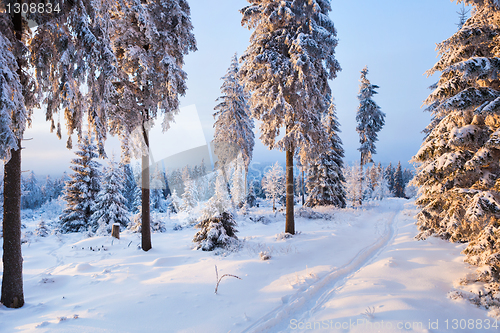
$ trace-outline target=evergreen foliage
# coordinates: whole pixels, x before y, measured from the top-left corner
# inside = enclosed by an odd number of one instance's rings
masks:
[[[266,195],[267,199],[272,201],[273,207],[273,213],[276,209],[276,201],[283,195],[284,191],[284,174],[282,168],[277,161],[264,175],[262,182],[262,188]]]
[[[96,196],[100,190],[100,163],[94,160],[98,157],[96,145],[93,144],[93,140],[88,136],[84,136],[78,146],[79,150],[74,153],[78,156],[71,161],[73,173],[70,180],[66,182],[63,197],[67,204],[60,218],[60,231],[63,233],[85,231],[90,227],[90,218],[94,212],[93,208],[95,203]]]
[[[394,174],[394,196],[399,198],[403,198],[405,195],[405,183],[403,178],[403,174],[400,161],[398,164],[396,170]]]
[[[222,78],[223,82],[221,88],[222,96],[217,99],[218,105],[213,109],[217,111],[213,115],[216,120],[214,126],[215,130],[214,135],[214,141],[215,153],[218,158],[218,163],[220,168],[224,168],[241,153],[244,162],[245,178],[248,171],[248,167],[252,158],[254,144],[253,121],[249,118],[250,114],[243,85],[239,82],[239,68],[237,56],[235,54],[227,71],[226,75]],[[231,149],[227,149],[227,145],[235,145],[239,148],[239,152],[234,154]],[[245,199],[245,194],[238,193],[237,205],[240,201]],[[243,185],[243,192],[245,190]]]
[[[345,199],[346,195],[344,186],[345,180],[343,173],[343,163],[344,151],[342,147],[342,142],[338,134],[340,132],[339,125],[337,118],[335,104],[332,102],[328,110],[322,121],[326,134],[329,138],[331,147],[327,152],[321,153],[317,159],[309,165],[307,184],[309,195],[307,200],[304,206],[313,207],[319,205],[333,205],[343,209],[346,205]]]
[[[500,115],[498,107],[500,100],[500,82],[497,75],[500,70],[498,39],[500,32],[500,11],[497,4],[489,0],[475,2],[465,1],[475,7],[471,16],[459,31],[437,46],[440,57],[439,61],[429,70],[427,74],[441,73],[439,80],[433,87],[433,91],[425,102],[428,106],[427,110],[432,113],[432,120],[425,130],[426,136],[420,149],[413,159],[418,165],[418,171],[414,183],[420,187],[416,202],[421,210],[418,215],[419,238],[425,238],[434,234],[452,241],[466,242],[475,239],[478,233],[473,230],[482,230],[485,226],[484,217],[500,217],[500,200],[499,191],[500,161],[497,157],[500,153]]]
[[[231,213],[224,212],[217,216],[206,219],[197,224],[195,227],[201,229],[194,235],[193,241],[196,245],[196,249],[201,249],[204,251],[211,251],[217,248],[230,248],[237,244],[238,239],[237,238],[236,222]]]
[[[35,174],[32,170],[27,178],[22,178],[22,186],[21,209],[32,209],[39,208],[44,202],[42,191]]]
[[[361,72],[361,81],[358,99],[360,103],[358,109],[356,117],[358,124],[355,130],[359,133],[361,146],[357,149],[361,152],[361,158],[360,162],[362,166],[368,163],[373,163],[372,156],[376,151],[375,142],[378,141],[377,134],[382,128],[385,123],[385,114],[380,109],[373,99],[373,95],[378,93],[374,90],[380,87],[376,85],[371,84],[367,78],[368,70],[366,66]]]
[[[123,166],[110,159],[108,168],[105,169],[104,176],[104,182],[96,198],[96,202],[92,208],[94,212],[91,217],[90,224],[93,232],[103,235],[110,235],[111,233],[113,224],[119,224],[122,230],[126,228],[130,221],[128,217],[127,200],[123,195],[124,190],[125,176],[123,172]]]
[[[285,231],[294,235],[295,231],[293,203],[293,158],[298,152],[303,163],[316,159],[318,155],[328,149],[328,141],[325,137],[320,118],[330,105],[331,91],[327,80],[335,78],[340,67],[334,55],[337,44],[336,30],[328,15],[332,8],[329,0],[299,0],[285,1],[263,0],[248,0],[249,5],[241,9],[243,26],[254,30],[250,39],[250,44],[241,58],[240,78],[247,91],[251,92],[249,103],[252,116],[260,121],[261,141],[271,149],[275,148],[286,152],[287,188],[287,202]],[[282,127],[286,133],[280,134]]]

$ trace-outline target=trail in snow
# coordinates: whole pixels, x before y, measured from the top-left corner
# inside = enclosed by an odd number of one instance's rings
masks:
[[[319,309],[341,289],[352,275],[367,265],[375,258],[393,241],[397,231],[396,220],[403,208],[403,202],[393,202],[398,205],[397,210],[392,209],[394,212],[385,225],[384,231],[380,237],[373,243],[360,250],[348,263],[339,268],[333,270],[316,283],[312,284],[304,291],[300,291],[293,295],[282,297],[283,304],[263,316],[250,326],[240,333],[275,332],[280,332],[284,331],[289,327],[289,318],[295,318],[301,321],[312,317],[315,312]]]

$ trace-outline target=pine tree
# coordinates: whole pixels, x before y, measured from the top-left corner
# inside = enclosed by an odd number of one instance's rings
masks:
[[[42,194],[44,201],[48,201],[49,202],[55,199],[55,184],[49,174],[46,178],[45,183],[41,188]]]
[[[500,217],[500,160],[496,157],[499,153],[500,131],[500,114],[497,107],[500,96],[500,82],[497,74],[500,69],[498,41],[500,30],[500,11],[497,3],[488,0],[478,2],[465,1],[474,6],[472,15],[460,30],[436,47],[441,59],[428,71],[429,75],[440,71],[439,81],[432,86],[433,90],[425,102],[428,106],[427,110],[432,113],[432,120],[425,130],[426,136],[420,149],[413,159],[418,165],[418,171],[414,181],[420,188],[416,203],[421,210],[417,217],[420,233],[418,237],[422,239],[434,234],[446,239],[463,242],[473,240],[491,217]]]
[[[214,137],[214,141],[215,153],[218,158],[219,167],[224,171],[227,164],[236,158],[241,154],[244,162],[244,192],[246,193],[246,177],[248,173],[248,167],[252,158],[254,143],[253,122],[250,118],[250,112],[247,103],[247,97],[244,91],[244,87],[239,81],[239,68],[237,56],[235,54],[225,76],[221,78],[224,81],[221,87],[221,91],[223,95],[216,100],[219,104],[213,109],[217,111],[213,115],[216,120],[214,126],[215,130]],[[227,153],[233,150],[227,149],[227,145],[237,145],[239,152],[233,156]],[[246,194],[242,195],[244,200]],[[239,204],[238,198],[236,203]]]
[[[2,230],[4,239],[2,260],[3,266],[2,285],[0,302],[10,308],[18,308],[24,306],[24,296],[22,270],[21,231],[21,140],[33,108],[37,102],[33,91],[32,78],[27,70],[27,58],[25,41],[30,34],[24,27],[28,26],[20,13],[4,14],[0,16],[0,157],[4,162],[4,181]]]
[[[399,161],[396,170],[394,174],[394,193],[395,197],[399,198],[403,198],[404,196],[405,185],[402,171],[401,164]]]
[[[392,168],[392,163],[389,163],[389,164],[385,170],[384,173],[384,177],[386,180],[388,185],[388,189],[391,194],[394,195],[395,190],[394,189],[394,173],[395,171],[393,167]]]
[[[359,133],[361,146],[357,149],[361,154],[360,165],[362,174],[363,170],[363,166],[368,163],[373,163],[372,156],[376,151],[375,142],[378,141],[377,134],[382,128],[385,123],[385,114],[381,111],[379,106],[375,102],[372,97],[378,93],[374,90],[380,88],[376,85],[371,84],[367,78],[368,70],[366,66],[361,72],[360,87],[358,98],[360,102],[355,120],[359,123],[355,130]],[[361,195],[359,205],[362,202]]]
[[[336,108],[333,99],[327,113],[323,119],[323,125],[330,142],[331,147],[328,151],[323,153],[309,166],[307,184],[309,195],[305,205],[311,207],[319,205],[333,205],[343,209],[346,205],[345,199],[346,195],[344,186],[345,180],[343,173],[343,163],[344,151],[342,147],[342,142],[338,134],[340,132],[339,125],[336,114]]]
[[[70,180],[66,182],[65,186],[63,199],[67,202],[66,206],[60,218],[60,230],[64,233],[86,231],[90,226],[90,218],[94,212],[93,208],[95,203],[96,197],[100,190],[100,171],[99,173],[100,163],[94,160],[98,157],[96,145],[93,144],[93,140],[88,136],[84,136],[78,146],[79,150],[74,153],[78,156],[71,161],[73,173]]]
[[[376,85],[371,84],[367,78],[368,70],[366,66],[361,72],[360,87],[358,98],[360,102],[357,113],[356,118],[358,125],[356,129],[359,134],[361,146],[357,149],[361,152],[361,158],[360,163],[361,167],[368,163],[373,163],[372,156],[376,151],[375,142],[378,141],[377,134],[382,128],[385,123],[385,114],[379,110],[380,108],[373,99],[373,95],[378,93],[374,90],[380,88]]]
[[[22,178],[22,190],[21,205],[22,209],[35,209],[40,207],[43,203],[43,198],[41,189],[36,178],[35,174],[32,170],[29,175],[26,179]]]
[[[124,190],[125,176],[123,172],[123,166],[110,159],[109,164],[104,173],[104,182],[99,193],[97,194],[94,206],[92,207],[93,213],[89,222],[93,232],[97,232],[99,234],[107,235],[111,234],[112,226],[115,224],[119,224],[122,229],[126,228],[129,223],[128,212],[126,203],[128,202],[123,195]]]
[[[138,187],[133,171],[132,167],[128,164],[123,164],[123,172],[125,177],[123,195],[127,203],[127,207],[129,211],[133,211],[137,208],[134,206],[135,196]]]
[[[196,185],[194,181],[189,178],[187,178],[185,182],[185,189],[183,194],[182,195],[182,203],[181,210],[184,211],[188,212],[192,210],[198,203],[198,195]]]
[[[119,121],[115,126],[122,128],[122,135],[128,137],[134,130],[141,143],[139,151],[134,154],[142,156],[142,248],[145,252],[151,249],[149,173],[150,145],[148,135],[149,128],[160,112],[164,114],[162,129],[166,131],[178,110],[180,95],[184,95],[187,88],[185,83],[187,75],[182,68],[184,63],[184,56],[197,49],[190,17],[190,9],[186,0],[154,0],[144,3],[138,0],[131,0],[131,6],[119,5],[111,17],[117,21],[111,38],[117,55],[118,79],[115,85],[117,92],[116,109],[129,116]]]
[[[333,54],[337,45],[336,32],[333,23],[327,15],[331,10],[330,0],[301,0],[285,1],[263,0],[247,0],[251,4],[240,11],[243,15],[242,24],[250,29],[254,29],[249,46],[241,58],[243,62],[240,72],[240,78],[246,89],[251,92],[249,103],[253,117],[262,121],[260,126],[262,143],[272,149],[276,148],[286,152],[286,217],[285,232],[295,234],[294,212],[293,171],[294,156],[299,152],[303,164],[315,158],[328,147],[328,140],[324,135],[320,118],[330,105],[331,93],[328,80],[335,78],[340,67]],[[279,135],[282,127],[285,131],[284,136]]]
[[[236,226],[236,222],[231,213],[224,212],[221,215],[204,220],[195,226],[196,228],[201,229],[194,236],[193,240],[197,245],[196,249],[201,249],[204,251],[211,251],[217,248],[230,248],[236,244],[238,240],[235,234],[237,233]]]
[[[246,201],[245,186],[245,180],[247,172],[246,169],[245,162],[243,158],[241,153],[233,162],[234,166],[234,170],[232,178],[232,184],[231,191],[233,195],[233,199],[237,207],[241,208]]]

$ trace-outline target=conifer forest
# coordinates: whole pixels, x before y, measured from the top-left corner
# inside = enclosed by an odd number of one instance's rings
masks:
[[[423,0],[418,2],[311,0],[0,0],[0,225],[1,263],[0,332],[351,332],[489,332],[499,330],[500,301],[500,0]]]

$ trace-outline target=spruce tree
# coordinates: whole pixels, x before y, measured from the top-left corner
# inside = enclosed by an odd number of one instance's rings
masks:
[[[127,200],[123,195],[124,190],[125,176],[123,172],[123,166],[110,159],[108,168],[105,169],[104,176],[104,182],[99,193],[97,194],[94,205],[92,208],[93,212],[89,223],[93,232],[97,232],[98,234],[107,235],[111,234],[113,224],[119,224],[121,229],[125,229],[130,222],[128,217]]]
[[[321,154],[314,162],[309,165],[307,184],[309,195],[305,205],[311,207],[319,205],[333,205],[340,208],[344,208],[346,204],[345,200],[346,194],[344,186],[345,180],[343,173],[343,163],[344,151],[342,147],[342,142],[337,133],[340,133],[339,124],[337,118],[335,105],[332,100],[331,104],[322,121],[327,136],[329,137],[331,146],[329,150]]]
[[[366,66],[361,72],[360,87],[358,98],[360,103],[358,109],[356,117],[358,124],[355,130],[359,133],[361,146],[357,149],[361,154],[360,162],[361,172],[363,172],[363,166],[368,163],[373,163],[372,156],[376,151],[375,142],[378,141],[377,134],[382,128],[385,123],[385,114],[380,109],[373,99],[373,95],[377,94],[376,89],[380,88],[376,85],[371,84],[367,78],[368,70]],[[362,200],[360,195],[360,205]],[[362,177],[360,181],[364,181]]]
[[[399,198],[403,198],[405,195],[404,196],[405,185],[400,161],[399,161],[395,172],[394,173],[394,193],[395,197]]]
[[[388,187],[389,193],[392,193],[390,194],[394,195],[394,168],[392,167],[392,163],[389,163],[389,164],[385,170],[384,173],[384,178],[386,179]]]
[[[117,59],[117,79],[114,85],[117,92],[115,100],[115,111],[128,117],[116,121],[114,126],[122,129],[122,137],[128,138],[134,130],[141,142],[140,149],[134,153],[141,156],[142,170],[142,248],[145,252],[151,249],[149,165],[150,159],[149,151],[150,145],[148,134],[149,128],[160,113],[164,115],[162,129],[166,131],[178,110],[180,96],[185,94],[187,74],[183,70],[184,56],[197,49],[190,17],[190,8],[186,0],[155,0],[144,2],[137,0],[130,0],[130,5],[119,3],[111,18],[116,21],[111,38]]]
[[[27,178],[22,177],[22,190],[21,205],[22,209],[35,209],[40,207],[43,203],[43,198],[42,191],[39,185],[35,174],[32,170]]]
[[[497,157],[500,153],[500,114],[498,107],[500,96],[500,82],[497,75],[500,70],[498,39],[500,32],[500,10],[496,1],[464,1],[474,6],[472,15],[458,32],[437,46],[440,58],[427,74],[440,73],[439,81],[432,86],[433,90],[425,102],[428,106],[427,110],[432,113],[432,120],[425,130],[426,136],[420,149],[412,160],[418,164],[418,172],[414,180],[415,184],[420,187],[416,203],[420,209],[417,222],[420,232],[418,237],[422,239],[434,234],[452,241],[466,242],[474,239],[492,217],[500,218],[500,161]]]
[[[65,185],[63,198],[67,204],[60,218],[60,231],[64,233],[85,231],[91,226],[90,222],[90,218],[94,212],[93,208],[96,201],[96,197],[100,190],[100,163],[94,160],[98,157],[97,151],[97,147],[93,142],[92,138],[86,135],[78,145],[79,150],[75,152],[78,158],[72,159],[70,168],[74,171],[70,176],[71,178]]]
[[[358,98],[359,102],[360,102],[357,113],[356,118],[358,125],[356,129],[359,134],[361,146],[357,149],[361,154],[360,166],[362,167],[368,163],[373,163],[372,156],[376,151],[375,142],[378,141],[377,134],[382,128],[385,123],[385,114],[380,109],[373,99],[373,95],[377,94],[376,89],[380,88],[376,85],[371,84],[367,78],[368,70],[366,66],[361,72],[360,87]]]
[[[294,157],[299,151],[302,164],[314,159],[328,148],[328,139],[324,137],[320,116],[330,107],[331,91],[327,80],[335,78],[340,67],[334,56],[335,49],[337,45],[336,30],[328,15],[331,10],[330,0],[301,0],[285,1],[263,0],[247,0],[251,4],[240,11],[243,15],[242,24],[250,29],[254,29],[249,45],[242,57],[243,64],[240,70],[240,77],[245,87],[251,94],[249,101],[252,117],[262,121],[260,126],[262,143],[271,149],[275,148],[286,152],[286,213],[285,232],[295,234],[294,214],[293,171]],[[283,127],[284,133],[279,135]]]
[[[219,167],[225,172],[225,167],[241,153],[244,163],[244,191],[246,194],[246,177],[248,173],[248,167],[252,158],[254,143],[254,135],[253,131],[254,125],[253,120],[250,119],[250,113],[247,102],[247,97],[243,86],[239,80],[239,67],[236,53],[232,59],[231,64],[227,71],[226,75],[222,77],[223,83],[221,87],[221,92],[223,95],[216,100],[219,104],[213,109],[217,111],[213,115],[216,120],[214,126],[215,130],[214,137],[214,142],[215,152],[218,158]],[[239,149],[239,153],[234,156],[228,156],[227,144],[235,144]]]

